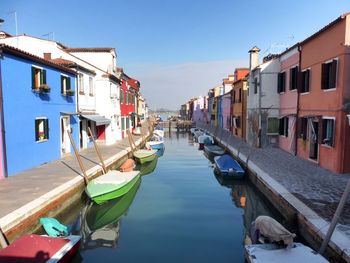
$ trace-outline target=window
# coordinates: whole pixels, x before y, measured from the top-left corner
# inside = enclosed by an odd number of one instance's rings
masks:
[[[308,128],[308,118],[302,117],[300,118],[299,119],[299,136],[297,137],[304,139],[302,140],[306,140],[307,136]]]
[[[289,119],[288,117],[284,117],[279,119],[279,135],[284,135],[282,136],[288,137],[288,131]]]
[[[120,103],[124,103],[124,92],[121,88],[120,93]]]
[[[294,90],[297,89],[298,72],[298,66],[291,68],[290,71],[289,88],[290,90]]]
[[[267,134],[270,135],[278,135],[279,133],[279,119],[276,117],[268,117],[267,120]]]
[[[123,116],[121,119],[122,126],[122,130],[125,130],[125,119]]]
[[[126,104],[129,104],[129,95],[127,91],[126,94]]]
[[[91,77],[89,77],[89,94],[90,96],[94,96],[94,87],[93,78]]]
[[[333,147],[334,145],[334,134],[335,120],[333,119],[323,119],[322,122],[322,143],[329,146]]]
[[[280,93],[285,92],[285,82],[286,76],[285,72],[280,72],[282,73],[278,73],[278,83],[277,92]]]
[[[309,92],[310,78],[310,70],[308,69],[302,72],[302,76],[301,91],[302,93]]]
[[[50,90],[46,83],[46,70],[40,68],[34,67],[32,67],[32,89],[36,91],[40,91],[49,92]]]
[[[71,87],[71,81],[70,77],[62,75],[61,76],[61,94],[64,95],[71,95],[72,92]],[[74,93],[73,94],[74,96]]]
[[[211,116],[211,120],[215,120],[215,115],[213,113]]]
[[[37,118],[35,121],[35,136],[36,142],[39,142],[44,141],[49,139],[49,126],[48,119],[46,118]]]
[[[232,103],[234,104],[236,101],[236,94],[235,90],[233,90],[233,94]]]
[[[324,90],[328,89],[332,89],[336,88],[336,82],[337,64],[337,60],[333,60],[332,62],[324,63],[322,65],[322,70],[321,85],[321,89],[325,89]]]
[[[85,94],[84,83],[84,75],[81,73],[79,73],[78,76],[79,94],[85,95],[83,94]]]
[[[239,116],[235,117],[233,117],[233,127],[236,128],[241,128],[241,117]]]
[[[126,117],[126,129],[129,129],[130,124],[129,121],[129,117]]]
[[[240,100],[237,102],[241,103],[242,101],[242,89],[239,89],[239,96],[238,100]]]
[[[254,94],[257,94],[258,81],[257,78],[254,78]]]

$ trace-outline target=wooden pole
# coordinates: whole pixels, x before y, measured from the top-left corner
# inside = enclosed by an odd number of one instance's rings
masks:
[[[130,137],[130,133],[131,132],[127,131],[128,140],[130,145],[132,155],[134,152],[133,145]]]
[[[103,173],[106,174],[107,170],[102,157],[96,142],[93,135],[91,130],[89,126],[88,129],[90,136],[91,137],[93,141],[94,147],[99,158],[102,165]]]
[[[337,208],[335,213],[333,217],[329,228],[326,235],[325,239],[324,239],[320,249],[318,253],[323,254],[331,237],[338,222],[340,216],[346,203],[346,201],[348,197],[350,194],[350,178],[343,193],[340,201]]]
[[[128,135],[128,139],[129,137],[131,141],[134,146],[134,149],[136,149],[136,145],[129,130],[127,131]]]
[[[71,143],[74,150],[75,155],[78,161],[78,163],[83,174],[84,182],[86,186],[88,183],[88,178],[86,174],[86,171],[81,159],[74,142],[71,135],[69,131],[67,129],[67,133],[69,137]]]

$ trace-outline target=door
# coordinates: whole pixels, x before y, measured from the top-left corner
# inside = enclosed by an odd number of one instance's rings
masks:
[[[70,132],[70,120],[69,116],[64,116],[62,117],[61,118],[61,155],[65,154],[70,153],[70,148],[71,150],[70,143],[67,131]]]
[[[100,140],[105,140],[105,125],[99,125],[101,126],[96,126],[97,139]]]
[[[309,119],[310,121],[311,130],[310,135],[310,145],[309,154],[309,158],[317,161],[318,159],[318,132],[319,124],[317,120],[313,120]]]

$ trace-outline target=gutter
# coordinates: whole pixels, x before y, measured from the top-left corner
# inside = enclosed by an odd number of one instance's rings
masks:
[[[302,87],[298,87],[297,90],[297,100],[296,115],[295,132],[295,151],[294,155],[297,156],[298,150],[298,131],[299,109],[300,91],[299,89]],[[301,68],[302,50],[301,45],[298,45],[299,59],[299,74],[301,74]],[[300,86],[301,85],[302,85],[301,81],[298,81]],[[300,76],[297,77],[300,78]]]
[[[1,114],[0,112],[1,130],[2,149],[3,153],[3,160],[4,174],[5,178],[8,177],[7,158],[6,144],[5,135],[4,113],[3,104],[3,100],[2,81],[2,77],[1,62],[0,64],[0,108]],[[1,48],[0,53],[0,59],[2,59],[3,58],[2,53],[3,52]]]

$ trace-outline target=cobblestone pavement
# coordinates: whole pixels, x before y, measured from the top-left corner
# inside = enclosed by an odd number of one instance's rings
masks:
[[[231,136],[229,132],[216,131],[209,128],[210,132],[221,138],[224,145],[228,144],[232,146],[247,157],[269,175],[319,215],[327,221],[330,222],[333,216],[350,177],[350,174],[336,174],[322,168],[315,163],[297,157],[276,147],[269,147],[261,149],[252,147],[238,138]],[[337,229],[341,231],[350,237],[350,197],[349,195],[344,209],[341,215]]]

